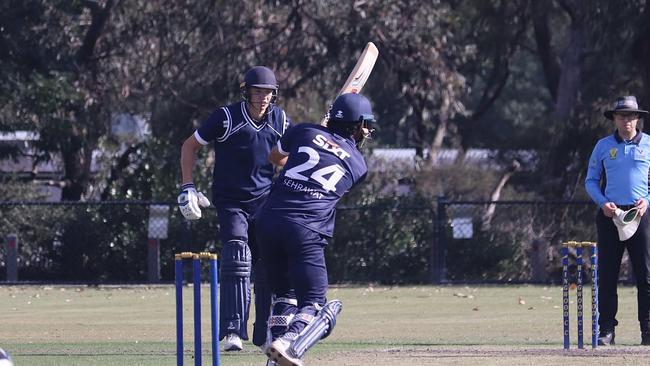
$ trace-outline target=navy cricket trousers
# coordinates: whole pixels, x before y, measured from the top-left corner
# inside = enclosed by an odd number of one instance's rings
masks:
[[[316,304],[322,305],[326,304],[326,294],[328,286],[328,282],[324,251],[327,241],[323,235],[271,213],[273,211],[267,211],[257,220],[256,235],[261,252],[269,286],[274,295],[281,297],[293,297],[294,290],[298,305],[298,309]]]

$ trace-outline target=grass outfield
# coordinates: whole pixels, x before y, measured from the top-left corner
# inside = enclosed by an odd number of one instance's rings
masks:
[[[308,352],[304,364],[311,366],[350,365],[354,366],[483,365],[565,365],[570,362],[609,365],[647,365],[650,358],[650,347],[639,346],[640,338],[636,307],[636,290],[632,287],[619,287],[619,326],[617,330],[617,347],[564,351],[562,345],[561,287],[512,286],[483,286],[335,287],[330,289],[329,297],[342,299],[344,307],[333,334]],[[12,353],[16,366],[133,365],[175,365],[175,310],[173,285],[166,286],[82,287],[39,286],[0,286],[0,347]],[[222,365],[264,365],[266,358],[251,343],[246,342],[244,351],[236,353],[221,353]],[[193,365],[192,314],[191,289],[184,290],[186,365]],[[210,363],[208,287],[203,288],[203,314],[204,366]],[[585,344],[590,345],[591,330],[589,290],[585,290]],[[575,290],[573,290],[571,312],[572,340],[575,344]]]

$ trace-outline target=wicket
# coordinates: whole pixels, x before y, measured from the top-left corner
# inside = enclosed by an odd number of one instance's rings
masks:
[[[177,351],[177,366],[182,366],[184,353],[183,344],[183,302],[182,298],[183,278],[183,260],[188,259],[192,259],[193,271],[194,332],[194,341],[195,363],[196,366],[202,365],[201,344],[201,260],[205,259],[209,261],[210,284],[211,331],[212,359],[212,366],[220,366],[220,357],[218,339],[218,332],[219,324],[217,296],[217,255],[205,252],[198,253],[186,252],[175,254],[176,323]]]
[[[583,292],[583,248],[591,249],[590,257],[592,284],[591,296],[592,334],[592,348],[597,348],[599,328],[598,323],[598,250],[596,242],[582,241],[584,242],[572,241],[562,243],[562,272],[563,294],[563,325],[564,349],[570,349],[569,304],[569,248],[575,248],[576,254],[576,271],[577,323],[578,349],[584,349],[583,314],[584,309]]]

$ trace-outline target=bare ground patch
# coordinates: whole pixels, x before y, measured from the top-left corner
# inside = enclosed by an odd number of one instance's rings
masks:
[[[321,365],[326,366],[333,365],[378,366],[389,365],[393,366],[450,365],[460,366],[467,365],[565,365],[569,363],[578,363],[583,361],[592,365],[645,365],[650,364],[650,347],[635,346],[600,348],[594,350],[590,348],[582,350],[575,349],[567,350],[547,347],[491,346],[439,346],[434,347],[407,347],[397,348],[367,349],[351,352],[337,352],[305,358],[306,365]]]

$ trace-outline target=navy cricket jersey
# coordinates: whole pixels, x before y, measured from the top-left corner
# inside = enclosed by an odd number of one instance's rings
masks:
[[[640,198],[648,199],[648,186],[650,163],[650,135],[640,132],[630,141],[625,141],[616,132],[598,141],[591,155],[585,181],[585,187],[592,200],[601,207],[608,202],[613,202],[618,205],[632,205]],[[605,176],[606,184],[603,191],[600,185],[601,177]]]
[[[201,145],[207,145],[210,141],[214,141],[215,157],[212,188],[213,192],[213,202],[219,202],[225,200],[232,200],[240,202],[250,202],[266,194],[270,190],[274,169],[268,158],[270,151],[291,124],[284,111],[279,107],[273,104],[269,105],[269,111],[261,121],[257,122],[250,117],[246,109],[246,103],[242,101],[218,109],[211,114],[201,127],[196,130],[194,135]]]
[[[289,156],[286,164],[280,175],[274,184],[264,208],[265,213],[281,217],[329,237],[332,237],[335,218],[335,206],[342,196],[355,185],[365,179],[367,172],[367,166],[353,139],[340,136],[329,131],[326,127],[308,123],[304,123],[294,127],[286,133],[278,143],[279,152]]]

